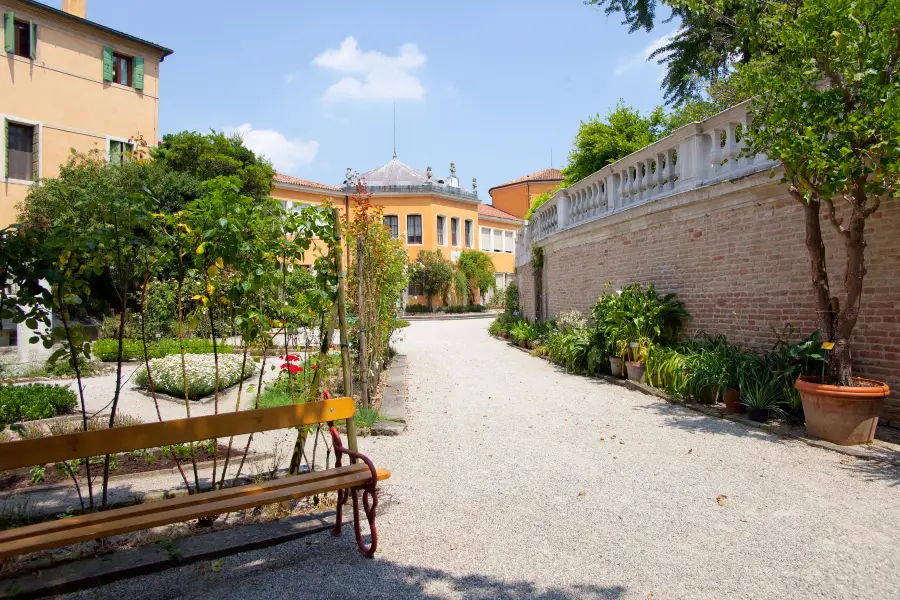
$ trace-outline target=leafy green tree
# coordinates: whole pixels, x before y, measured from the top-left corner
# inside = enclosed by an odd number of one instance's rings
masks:
[[[475,291],[481,292],[482,296],[495,287],[496,283],[495,276],[495,267],[489,255],[484,252],[476,250],[464,250],[460,255],[457,265],[459,270],[463,273],[468,280],[469,297],[467,302],[471,305],[476,304]]]
[[[736,65],[748,63],[759,51],[759,40],[746,28],[761,15],[767,3],[760,0],[665,0],[660,4],[670,9],[670,14],[660,20],[656,9],[661,5],[655,0],[586,0],[585,4],[602,7],[607,15],[621,14],[631,33],[641,30],[650,32],[660,23],[680,22],[681,26],[668,42],[656,49],[648,58],[666,66],[666,71],[661,85],[667,104],[680,105],[688,101],[706,97],[708,88],[728,78]]]
[[[866,221],[887,202],[896,203],[900,191],[900,0],[807,0],[801,3],[772,5],[751,31],[767,50],[738,71],[737,80],[752,96],[752,123],[747,135],[750,153],[764,153],[780,162],[790,193],[802,206],[819,330],[829,341],[836,342],[829,361],[830,378],[844,385],[851,385],[850,337],[858,319],[866,269]],[[846,255],[842,298],[832,296],[820,217],[824,205],[828,223],[837,233]]]
[[[658,139],[658,130],[663,120],[663,113],[659,108],[648,117],[642,116],[637,110],[625,105],[624,100],[620,100],[616,107],[608,112],[604,120],[598,115],[580,123],[574,142],[574,146],[569,155],[568,163],[563,170],[566,185],[573,183],[651,143]]]
[[[433,308],[433,295],[439,295],[443,298],[448,295],[453,275],[452,267],[440,250],[420,250],[418,254],[416,264],[411,266],[414,280],[421,285],[427,296],[429,311]]]

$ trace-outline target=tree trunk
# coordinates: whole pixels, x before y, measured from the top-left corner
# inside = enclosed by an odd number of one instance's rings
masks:
[[[825,339],[830,340],[834,339],[834,308],[831,297],[826,262],[826,253],[821,228],[820,214],[821,210],[821,201],[817,198],[813,198],[808,202],[800,200],[803,206],[806,226],[806,245],[809,253],[812,279],[812,283],[816,312],[816,320],[818,328]]]
[[[845,249],[847,260],[844,279],[845,299],[834,320],[834,336],[835,346],[831,354],[829,364],[829,375],[842,385],[852,385],[852,358],[850,346],[850,338],[858,320],[864,277],[866,273],[865,260],[865,249],[866,243],[864,239],[865,216],[859,208],[860,204],[854,203],[844,238]]]

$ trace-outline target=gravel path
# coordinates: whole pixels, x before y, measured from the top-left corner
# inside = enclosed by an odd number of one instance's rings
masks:
[[[409,428],[401,437],[361,439],[362,450],[393,473],[384,490],[379,526],[382,550],[372,562],[358,556],[349,527],[339,540],[324,534],[271,548],[229,557],[220,565],[193,565],[84,592],[77,597],[110,599],[133,598],[420,598],[515,599],[612,598],[637,599],[896,598],[900,582],[900,473],[686,410],[600,381],[570,375],[486,335],[487,321],[414,322],[400,346],[408,356]]]

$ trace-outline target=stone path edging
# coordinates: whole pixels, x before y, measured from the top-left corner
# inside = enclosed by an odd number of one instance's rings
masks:
[[[485,311],[478,313],[457,313],[459,314],[433,313],[404,314],[403,319],[409,321],[449,320],[458,320],[475,319],[494,318],[499,314],[495,311]]]
[[[770,423],[759,423],[737,414],[726,413],[724,409],[679,401],[660,390],[646,384],[603,374],[595,376],[609,383],[658,398],[670,404],[677,405],[702,414],[727,420],[774,434],[798,440],[808,445],[850,456],[859,459],[888,463],[900,467],[900,451],[891,444],[880,442],[872,446],[841,446],[822,440],[805,436],[786,426]],[[502,338],[496,338],[521,351],[530,354],[530,349],[522,348]],[[885,451],[880,454],[874,452],[872,448],[879,448]],[[538,358],[549,361],[549,357],[543,356]]]
[[[403,432],[406,428],[406,380],[407,364],[405,355],[396,355],[391,362],[386,385],[383,394],[380,412],[382,419],[372,426],[372,435],[394,436]]]

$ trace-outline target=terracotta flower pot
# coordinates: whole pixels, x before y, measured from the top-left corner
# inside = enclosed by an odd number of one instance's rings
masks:
[[[528,342],[524,340],[519,342],[519,347],[527,349],[528,347]]]
[[[620,357],[616,357],[610,356],[609,361],[612,375],[618,377],[623,378],[625,377],[624,368],[624,361]]]
[[[889,393],[889,387],[882,382],[854,377],[854,381],[865,385],[849,386],[829,385],[820,383],[820,377],[800,377],[795,384],[796,389],[800,392],[806,421],[807,431],[811,435],[839,445],[851,445],[867,443],[873,441],[879,415],[883,406],[883,400]]]
[[[718,399],[719,393],[719,385],[711,385],[705,387],[698,393],[697,398],[698,403],[706,405],[714,405]]]
[[[643,363],[632,361],[627,361],[626,364],[627,376],[628,380],[633,381],[641,382],[644,378],[646,368]]]
[[[725,408],[727,413],[736,414],[744,413],[746,411],[746,407],[740,402],[740,395],[738,390],[729,389],[724,396],[724,400]]]

